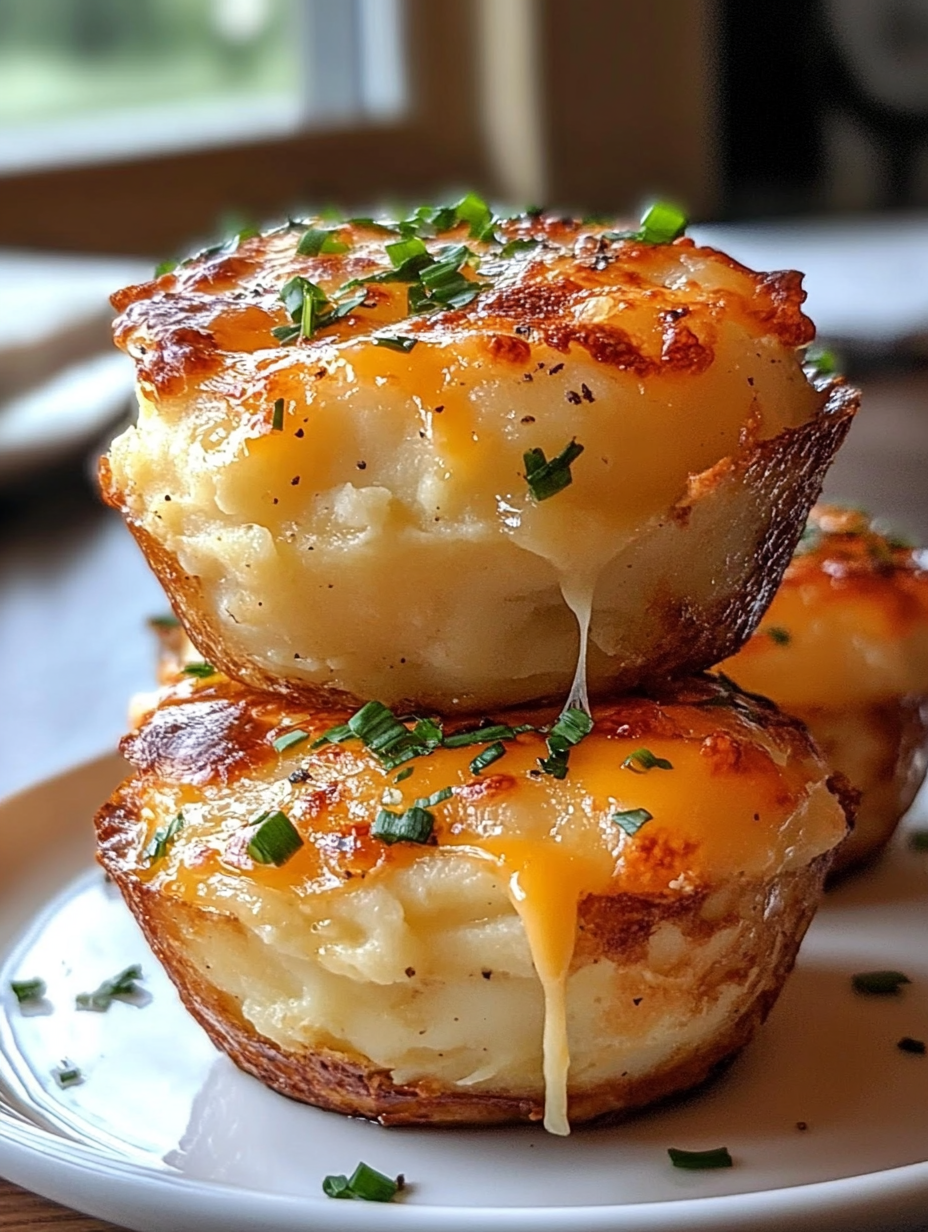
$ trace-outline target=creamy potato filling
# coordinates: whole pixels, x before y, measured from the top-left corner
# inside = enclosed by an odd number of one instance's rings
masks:
[[[449,1053],[437,1070],[457,1083],[531,1082],[543,1070],[547,1128],[566,1134],[568,1085],[596,1069],[595,1052],[580,1022],[592,1011],[577,989],[600,989],[606,1007],[591,1017],[599,1024],[629,980],[616,971],[584,972],[575,963],[578,906],[589,896],[634,893],[683,899],[715,887],[748,887],[805,867],[844,836],[844,815],[825,785],[823,765],[792,726],[747,724],[721,693],[707,693],[708,706],[670,707],[685,726],[647,734],[648,753],[671,768],[640,771],[641,735],[621,734],[621,706],[571,750],[568,777],[558,781],[540,772],[538,758],[546,752],[543,732],[527,732],[506,741],[506,752],[484,777],[470,770],[473,748],[444,748],[412,762],[413,775],[398,782],[354,741],[307,751],[309,738],[226,786],[151,785],[142,796],[138,874],[169,895],[236,917],[244,927],[241,956],[229,958],[223,978],[243,997],[243,1013],[274,1039],[297,1038],[301,1015],[313,1040],[331,1039],[402,1074],[424,1073],[425,1042],[411,1047],[409,1022],[427,1034],[430,996],[447,1006],[479,989],[460,1035],[443,1014]],[[256,865],[246,852],[250,821],[271,810],[285,811],[305,837],[304,846],[282,868]],[[389,847],[368,833],[382,804],[399,812],[433,796],[437,849],[404,842]],[[698,953],[667,924],[648,942],[655,969],[712,961],[713,949]],[[163,819],[180,812],[185,823],[164,859],[149,867],[143,853]],[[378,1016],[395,1012],[378,1049],[369,1037]],[[188,702],[158,711],[173,733]],[[370,1020],[358,1021],[371,984],[393,990],[373,996]],[[517,1023],[492,1047],[502,1015],[512,1012]],[[474,1035],[472,1013],[485,1004],[489,1026]],[[696,1031],[726,1009],[722,990]],[[263,1003],[269,980],[292,991]],[[604,1066],[628,1060],[617,1043]],[[720,911],[720,897],[711,895],[702,910]],[[210,696],[207,686],[195,685],[192,697]],[[282,730],[307,719],[296,712]],[[241,979],[232,972],[241,957]]]

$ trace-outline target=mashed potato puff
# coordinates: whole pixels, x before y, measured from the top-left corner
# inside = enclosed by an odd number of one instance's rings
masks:
[[[541,216],[499,221],[491,238],[471,238],[465,222],[425,239],[359,221],[326,228],[293,227],[250,239],[117,296],[117,341],[137,361],[139,422],[115,441],[101,471],[104,494],[122,511],[198,647],[227,673],[255,687],[301,693],[315,704],[362,697],[469,711],[565,695],[585,648],[594,696],[709,665],[732,652],[752,630],[782,573],[821,478],[855,411],[857,394],[839,381],[817,389],[803,372],[800,350],[812,337],[798,274],[755,274],[722,255],[684,239],[654,246],[593,225]]]
[[[626,1112],[700,1082],[748,1040],[776,997],[814,910],[832,852],[847,830],[840,792],[800,724],[709,676],[598,707],[589,734],[579,718],[561,768],[551,749],[564,722],[555,711],[510,711],[470,728],[424,715],[401,722],[387,711],[318,710],[253,692],[217,676],[180,682],[123,742],[136,771],[97,815],[99,853],[194,1016],[238,1064],[281,1092],[323,1107],[397,1124],[541,1120],[554,1132],[566,1133],[570,1122]]]
[[[885,845],[922,783],[928,763],[928,580],[924,553],[890,535],[880,533],[866,513],[830,505],[814,507],[801,542],[779,590],[754,637],[723,667],[741,686],[768,696],[807,724],[829,760],[862,794],[855,827],[836,855],[833,872],[842,872],[874,857]]]

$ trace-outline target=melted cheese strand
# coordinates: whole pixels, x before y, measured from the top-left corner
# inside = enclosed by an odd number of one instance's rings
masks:
[[[563,598],[577,620],[580,638],[577,665],[569,694],[564,707],[565,711],[573,707],[581,709],[590,714],[590,708],[587,680],[587,666],[588,648],[593,599],[596,582],[587,575],[580,578],[562,578],[560,584]],[[597,570],[597,580],[601,570]]]

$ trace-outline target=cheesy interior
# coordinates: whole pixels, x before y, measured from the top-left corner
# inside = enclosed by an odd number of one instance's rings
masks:
[[[412,324],[418,344],[407,355],[375,344],[373,329],[395,319],[403,288],[333,338],[321,337],[309,348],[262,345],[253,317],[219,294],[202,315],[222,358],[204,377],[191,370],[179,391],[142,380],[138,422],[113,443],[109,461],[111,485],[130,520],[167,549],[196,584],[232,662],[255,665],[275,678],[337,686],[356,697],[424,701],[448,712],[568,694],[582,635],[589,625],[591,678],[601,693],[621,667],[654,653],[647,630],[659,627],[665,644],[675,635],[661,620],[687,602],[697,613],[742,585],[768,517],[741,505],[732,512],[741,549],[733,554],[719,522],[719,539],[686,534],[674,515],[699,475],[814,417],[822,401],[803,373],[795,343],[758,311],[758,278],[708,250],[673,246],[598,270],[591,261],[559,257],[530,276],[533,294],[573,294],[562,328],[581,336],[609,329],[627,341],[610,359],[581,345],[522,340],[487,319]],[[574,439],[585,449],[570,467],[574,482],[551,500],[535,501],[526,482],[524,454],[536,448],[552,459]],[[132,324],[131,312],[121,340],[141,364],[159,339],[155,327]],[[167,292],[152,300],[153,319],[171,305]],[[271,428],[271,409],[282,399],[282,429]]]
[[[309,740],[278,755],[268,745],[295,725],[315,736],[325,725],[319,717],[281,709],[268,698],[248,713],[263,726],[250,736],[262,757],[245,768],[224,770],[225,783],[202,784],[196,726],[239,691],[219,684],[186,685],[147,719],[127,751],[136,761],[155,751],[162,770],[176,740],[180,758],[193,756],[187,784],[161,774],[142,780],[137,845],[130,858],[138,875],[168,895],[239,918],[250,938],[242,946],[269,946],[302,971],[300,987],[270,1009],[227,970],[244,999],[243,1012],[274,1039],[294,1033],[336,1043],[411,1075],[431,1045],[390,1051],[387,1042],[395,1029],[409,1043],[405,1024],[422,1019],[414,997],[439,996],[434,980],[447,964],[454,996],[479,988],[473,1012],[486,1003],[491,1025],[522,1003],[512,1028],[499,1034],[518,1061],[491,1060],[456,1050],[451,1070],[434,1061],[455,1082],[528,1082],[534,1066],[543,1061],[547,1128],[565,1134],[572,1030],[570,987],[615,986],[616,973],[584,971],[573,966],[578,904],[589,895],[646,894],[671,900],[796,870],[840,841],[845,829],[844,815],[825,785],[823,765],[795,726],[754,718],[709,685],[700,704],[661,707],[638,699],[621,705],[600,713],[596,728],[571,752],[569,775],[561,782],[541,773],[537,759],[546,753],[543,733],[528,732],[506,742],[506,755],[481,775],[469,769],[475,749],[442,749],[412,762],[413,774],[399,782],[355,741],[309,749]],[[446,787],[454,794],[434,807],[436,847],[401,842],[390,847],[370,835],[370,824],[381,806],[399,812]],[[255,816],[275,808],[285,811],[306,843],[282,868],[256,865],[246,851]],[[384,1027],[383,1046],[367,1053],[370,1025],[347,1028],[342,1011],[355,1022],[367,983],[392,987],[399,1009],[396,1025]],[[158,826],[180,811],[186,823],[164,859],[149,867],[144,851]],[[642,746],[641,713],[661,720],[647,737],[647,748],[673,766],[640,773],[626,760]],[[641,808],[652,816],[637,833],[627,833],[615,815]],[[596,1062],[584,1045],[579,1052],[577,1080]],[[668,933],[652,941],[680,959],[680,947]],[[449,1027],[445,1011],[435,1019],[434,1041]],[[493,971],[492,990],[483,988],[483,969]],[[705,1013],[726,1012],[721,1001]]]

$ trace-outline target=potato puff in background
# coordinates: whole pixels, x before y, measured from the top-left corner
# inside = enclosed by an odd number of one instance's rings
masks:
[[[832,873],[845,871],[871,859],[885,846],[922,783],[928,763],[928,579],[924,553],[877,529],[879,523],[857,510],[822,504],[816,506],[781,586],[756,633],[737,655],[725,662],[724,669],[741,687],[766,695],[807,724],[830,762],[862,792],[856,826],[837,854]]]

